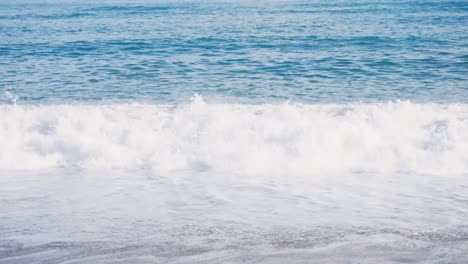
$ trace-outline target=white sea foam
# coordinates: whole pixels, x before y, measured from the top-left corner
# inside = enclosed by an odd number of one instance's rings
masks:
[[[468,104],[419,104],[408,102],[398,102],[367,104],[356,103],[343,105],[290,103],[253,105],[229,104],[207,104],[200,96],[195,96],[190,104],[182,105],[124,104],[78,105],[0,105],[0,170],[29,170],[68,167],[116,169],[143,168],[159,173],[182,170],[236,173],[303,173],[307,174],[364,171],[387,172],[444,173],[468,173]]]

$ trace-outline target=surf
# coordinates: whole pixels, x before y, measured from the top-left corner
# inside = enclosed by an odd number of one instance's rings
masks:
[[[29,170],[62,168],[105,169],[133,169],[144,168],[161,173],[184,170],[196,172],[215,172],[249,174],[278,173],[312,174],[350,172],[407,172],[437,174],[450,173],[462,174],[468,172],[468,104],[421,104],[404,101],[376,103],[322,104],[305,104],[290,102],[275,104],[220,104],[206,103],[201,96],[195,95],[189,103],[181,104],[118,103],[100,104],[26,105],[0,105],[0,170]]]

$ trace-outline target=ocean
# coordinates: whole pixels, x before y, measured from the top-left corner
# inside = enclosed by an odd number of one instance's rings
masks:
[[[134,0],[79,1],[75,0],[5,0],[0,3],[0,263],[398,263],[468,263],[468,1],[433,0],[269,1],[233,0]]]

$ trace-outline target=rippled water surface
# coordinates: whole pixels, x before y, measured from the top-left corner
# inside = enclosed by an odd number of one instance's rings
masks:
[[[24,102],[47,102],[116,100],[175,101],[187,100],[196,91],[210,100],[259,103],[291,99],[304,102],[374,101],[404,99],[419,101],[466,102],[468,97],[467,79],[468,73],[468,4],[464,1],[244,1],[100,1],[96,2],[84,1],[6,1],[0,2],[0,88],[11,90]]]

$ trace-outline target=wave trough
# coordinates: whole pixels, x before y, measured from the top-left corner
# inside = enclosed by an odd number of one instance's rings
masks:
[[[0,170],[28,170],[76,167],[87,169],[149,169],[156,173],[180,171],[261,174],[265,173],[286,174],[294,173],[303,174],[357,172],[370,172],[457,173],[468,173],[468,104],[417,104],[409,102],[397,102],[366,104],[299,104],[291,103],[254,105],[232,104],[208,104],[199,96],[194,96],[191,103],[183,105],[127,104],[86,105],[0,105]]]

